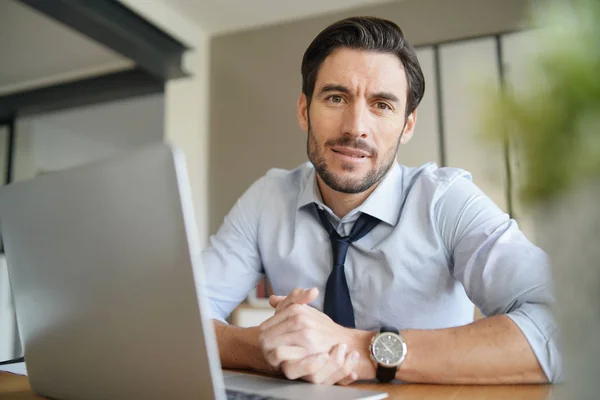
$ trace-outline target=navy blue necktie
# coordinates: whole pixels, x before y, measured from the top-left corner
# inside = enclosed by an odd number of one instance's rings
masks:
[[[360,239],[368,233],[379,223],[378,219],[363,212],[353,225],[350,235],[344,237],[340,236],[332,225],[326,212],[318,207],[316,207],[321,223],[330,236],[332,246],[333,260],[333,267],[326,284],[323,311],[327,315],[335,322],[345,327],[351,328],[355,328],[354,313],[344,269],[344,265],[348,249],[351,243]]]

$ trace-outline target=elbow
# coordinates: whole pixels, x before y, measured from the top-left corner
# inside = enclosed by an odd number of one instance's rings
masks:
[[[522,307],[507,314],[516,324],[521,330],[533,352],[539,365],[536,375],[538,383],[558,383],[563,381],[563,366],[561,350],[558,344],[558,328],[547,306],[543,306],[539,304],[524,304]],[[543,371],[543,376],[540,375],[539,367]]]
[[[545,376],[546,374],[547,383],[553,383],[551,384],[559,383],[563,383],[563,373],[562,356],[560,351],[556,345],[552,342],[548,346],[552,348],[548,350],[548,362],[546,367],[544,370]]]

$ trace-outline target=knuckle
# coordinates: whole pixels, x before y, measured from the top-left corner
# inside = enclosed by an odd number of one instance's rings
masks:
[[[302,309],[302,305],[295,303],[289,306],[290,313],[291,313],[294,315],[298,315],[300,314]]]
[[[292,324],[296,329],[300,329],[304,327],[305,327],[305,318],[303,318],[303,316],[299,314],[296,314],[291,317],[290,317]]]
[[[300,330],[300,336],[303,341],[307,344],[311,344],[313,343],[313,339],[312,330],[308,328],[304,328]]]

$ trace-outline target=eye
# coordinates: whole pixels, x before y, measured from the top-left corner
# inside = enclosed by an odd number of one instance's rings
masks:
[[[380,110],[392,110],[392,109],[387,103],[383,102],[377,102],[376,104],[376,108]]]
[[[328,100],[331,102],[336,104],[340,104],[344,101],[342,97],[342,96],[337,95],[333,95],[328,98]]]

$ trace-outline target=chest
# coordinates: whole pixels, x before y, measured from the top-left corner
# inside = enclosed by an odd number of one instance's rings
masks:
[[[344,264],[346,277],[351,292],[366,293],[383,296],[390,292],[427,291],[434,291],[445,285],[451,277],[448,268],[448,261],[434,228],[431,224],[425,223],[418,227],[402,219],[395,227],[381,222],[368,234],[349,246]],[[284,225],[275,221],[269,226],[263,226],[260,236],[259,245],[264,269],[272,284],[274,291],[278,294],[286,294],[296,287],[315,287],[323,289],[332,268],[333,254],[329,235],[316,219],[309,215],[298,214],[293,225]]]

